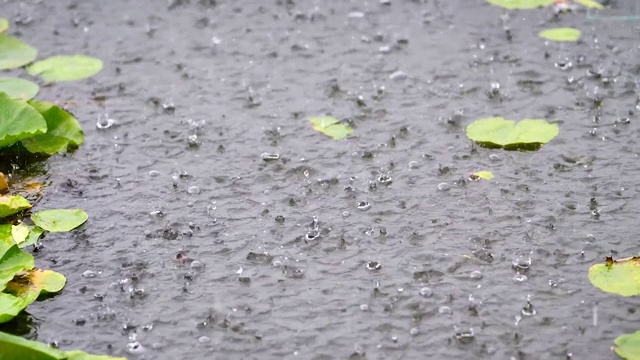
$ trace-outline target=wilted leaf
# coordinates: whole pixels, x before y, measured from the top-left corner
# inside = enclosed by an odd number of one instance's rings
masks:
[[[640,295],[640,257],[633,257],[615,260],[609,256],[604,264],[597,264],[590,267],[588,275],[589,279],[594,286],[606,292],[613,293],[624,296],[631,296]]]
[[[50,232],[65,232],[70,231],[82,225],[88,219],[88,215],[83,210],[77,209],[52,209],[50,210],[42,210],[32,215],[32,221],[39,227]]]
[[[322,133],[325,135],[330,137],[335,140],[340,140],[345,138],[353,132],[353,129],[349,126],[340,122],[341,121],[337,119],[332,117],[315,117],[307,119],[311,122],[313,129]]]
[[[18,39],[4,34],[0,34],[0,70],[17,68],[25,65],[33,61],[37,56],[37,50]]]
[[[8,20],[4,18],[0,18],[0,33],[2,33],[6,31],[9,28],[10,24]]]
[[[533,9],[546,6],[553,4],[554,0],[486,0],[491,4],[502,7],[508,9]]]
[[[84,55],[75,55],[71,56],[55,56],[34,63],[27,68],[30,75],[35,76],[40,75],[46,82],[67,81],[79,80],[90,77],[98,73],[103,67],[102,61],[96,58]]]
[[[50,103],[32,100],[28,103],[42,115],[46,122],[48,129],[46,133],[37,135],[24,140],[20,143],[31,153],[44,153],[49,155],[66,152],[70,146],[76,147],[84,142],[84,134],[76,118],[64,110]]]
[[[0,289],[4,289],[7,283],[12,280],[17,273],[33,268],[34,264],[34,260],[33,256],[20,250],[18,246],[14,244],[13,245],[7,244],[3,241],[0,244],[0,254],[3,254],[0,258]]]
[[[529,119],[521,120],[516,125],[515,121],[505,119],[501,117],[494,117],[476,120],[466,128],[466,133],[468,138],[484,146],[491,147],[503,147],[508,150],[521,149],[537,149],[540,145],[548,142],[558,135],[559,131],[557,124],[551,124],[544,120],[536,119]]]
[[[14,214],[26,209],[29,209],[31,206],[27,200],[23,197],[19,195],[13,196],[0,196],[0,218],[6,217]]]
[[[0,92],[6,93],[9,97],[14,98],[18,98],[24,100],[28,100],[36,96],[39,90],[39,86],[36,84],[30,81],[18,78],[0,78]]]
[[[549,40],[561,42],[562,41],[569,41],[574,42],[578,40],[581,35],[581,31],[577,29],[565,27],[566,28],[559,28],[547,29],[540,32],[539,35],[541,37]]]
[[[621,357],[627,360],[640,360],[640,331],[630,334],[625,334],[618,337],[614,340],[615,346],[614,351]]]
[[[601,4],[600,3],[593,0],[574,0],[575,2],[580,4],[586,7],[600,9],[605,9],[605,7]]]
[[[0,195],[6,193],[8,189],[8,182],[6,176],[2,173],[0,171]]]
[[[47,125],[42,115],[30,105],[23,100],[13,99],[4,93],[0,93],[0,148],[6,147],[10,146],[19,141],[47,131]]]
[[[0,332],[0,359],[41,360],[127,360],[126,358],[105,356],[101,355],[91,355],[78,350],[64,351],[52,347],[46,344],[30,340]]]

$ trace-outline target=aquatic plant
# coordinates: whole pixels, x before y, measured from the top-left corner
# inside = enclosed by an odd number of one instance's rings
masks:
[[[578,41],[581,35],[581,31],[577,29],[568,27],[564,27],[562,28],[556,28],[543,30],[539,34],[540,37],[553,41],[562,42],[573,42]]]
[[[349,126],[343,123],[339,120],[335,118],[326,116],[324,117],[313,117],[308,119],[312,126],[314,130],[318,131],[331,138],[335,140],[340,140],[345,138],[353,132],[353,129]]]
[[[552,124],[540,119],[528,119],[522,120],[517,123],[512,120],[508,120],[501,117],[492,117],[488,118],[479,119],[467,126],[466,131],[467,137],[482,146],[493,148],[503,148],[507,150],[537,150],[541,145],[550,141],[559,134],[559,128],[557,124]]]

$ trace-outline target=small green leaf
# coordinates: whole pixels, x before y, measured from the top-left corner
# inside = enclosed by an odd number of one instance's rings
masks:
[[[82,210],[78,209],[52,209],[50,210],[42,210],[32,215],[31,220],[39,227],[50,232],[65,232],[70,231],[80,226],[86,222],[89,216]]]
[[[590,267],[588,275],[589,279],[594,286],[606,292],[613,293],[624,296],[631,296],[640,295],[640,257],[632,257],[616,260],[608,258],[605,264],[597,264]]]
[[[24,248],[31,245],[35,244],[40,238],[44,231],[44,230],[36,226],[28,226],[29,233],[25,240],[22,242],[18,243],[19,248]]]
[[[586,7],[598,9],[605,9],[605,7],[601,4],[599,2],[592,0],[574,0],[575,2],[580,4]]]
[[[24,101],[12,98],[4,93],[0,93],[0,148],[7,147],[12,145],[19,141],[47,131],[47,125],[45,120],[41,114],[34,108]]]
[[[0,78],[0,92],[4,92],[10,97],[24,100],[28,100],[34,97],[39,91],[39,86],[36,84],[30,81],[18,78]]]
[[[533,9],[547,6],[553,4],[554,0],[487,0],[490,4],[502,7],[508,9]]]
[[[8,20],[4,18],[0,18],[0,33],[2,33],[6,31],[9,28],[10,24]]]
[[[528,119],[522,120],[516,124],[515,121],[505,119],[501,117],[486,118],[479,119],[467,126],[466,131],[467,137],[483,146],[492,147],[503,147],[507,150],[523,149],[526,150],[539,148],[540,145],[548,142],[558,135],[559,131],[557,124],[551,124],[544,120],[536,119]]]
[[[618,355],[624,359],[629,360],[640,360],[640,331],[630,334],[624,334],[616,338],[614,342],[616,346],[614,350]]]
[[[479,179],[492,180],[494,177],[493,173],[489,171],[479,171],[472,174]]]
[[[4,289],[9,281],[13,279],[16,274],[22,271],[30,269],[34,267],[34,260],[33,256],[20,250],[18,246],[14,244],[8,248],[0,258],[0,289]],[[3,243],[0,243],[0,251],[7,246]]]
[[[332,117],[313,117],[308,119],[311,123],[314,130],[318,131],[331,138],[335,140],[340,140],[345,138],[353,132],[353,129],[349,126],[340,122],[341,121],[337,119]]]
[[[126,358],[120,357],[113,357],[101,355],[91,355],[77,350],[67,351],[63,351],[52,347],[47,344],[25,339],[21,337],[0,332],[0,359],[41,360],[127,360]]]
[[[12,237],[12,225],[10,224],[0,224],[0,250],[2,250],[7,251],[9,247],[15,244]],[[0,252],[0,256],[4,255]]]
[[[27,200],[23,197],[19,195],[13,196],[0,196],[0,218],[6,217],[17,213],[23,210],[29,209],[31,206]]]
[[[550,29],[544,30],[539,33],[539,36],[546,39],[554,41],[563,42],[574,42],[578,40],[581,35],[581,31],[577,29],[573,28],[554,28]]]
[[[21,248],[20,244],[26,240],[29,234],[29,229],[26,225],[22,224],[18,224],[20,225],[12,225],[11,228],[11,232],[14,243],[20,246]]]
[[[11,281],[7,283],[3,293],[1,293],[0,302],[0,323],[8,321],[19,314],[23,310],[42,295],[60,292],[66,283],[66,278],[62,275],[56,272],[50,270],[30,269],[30,270],[17,273]]]
[[[64,110],[50,103],[32,100],[28,103],[42,115],[46,122],[48,129],[46,133],[34,136],[22,141],[22,145],[31,153],[44,153],[50,155],[57,153],[63,153],[67,151],[69,147],[76,147],[80,145],[84,142],[84,135],[80,125],[76,118]]]
[[[29,45],[16,38],[4,34],[0,34],[0,70],[19,68],[33,61],[37,56],[37,50]]]
[[[103,65],[102,61],[96,58],[84,55],[75,55],[71,56],[55,56],[34,63],[27,68],[30,75],[35,76],[40,75],[46,82],[67,81],[79,80],[90,77],[96,74],[102,69]]]

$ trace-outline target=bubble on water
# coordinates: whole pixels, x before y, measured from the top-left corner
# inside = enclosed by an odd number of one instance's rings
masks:
[[[433,294],[433,292],[431,288],[427,287],[424,287],[419,290],[419,294],[423,297],[425,297],[427,298],[432,296]]]
[[[458,341],[463,344],[467,344],[473,341],[474,337],[474,332],[473,328],[469,328],[468,330],[464,330],[458,329],[455,330],[455,336]]]
[[[200,191],[199,187],[195,186],[190,186],[187,190],[188,193],[191,194],[199,194],[200,192]]]
[[[490,161],[495,162],[500,161],[500,159],[501,159],[499,155],[495,154],[493,154],[489,155],[489,157]]]
[[[381,263],[378,261],[370,261],[365,264],[365,268],[370,271],[377,271],[381,269],[382,267]]]
[[[525,257],[517,257],[512,263],[512,268],[518,271],[522,272],[527,271],[530,267],[532,263],[532,261],[531,257],[523,258]]]
[[[136,341],[132,342],[127,344],[127,349],[128,353],[133,354],[141,354],[145,352],[145,348],[142,345],[142,344]]]
[[[383,54],[387,54],[391,53],[391,47],[387,45],[384,45],[379,47],[378,51]]]
[[[320,236],[320,232],[316,230],[310,230],[305,236],[305,241],[313,241],[319,238]]]
[[[170,98],[166,100],[165,100],[162,105],[163,109],[163,112],[167,114],[173,114],[175,111],[175,104],[174,104],[172,99]]]
[[[481,272],[476,270],[477,271],[472,271],[469,275],[470,278],[476,280],[482,279],[483,275]]]
[[[418,334],[419,333],[419,329],[414,327],[412,328],[411,328],[409,332],[410,334],[410,335],[414,336]]]
[[[160,175],[160,172],[156,170],[150,170],[152,171],[148,171],[150,172],[148,173],[150,177],[156,177]]]
[[[271,153],[265,152],[261,154],[262,161],[263,160],[268,162],[271,161],[275,161],[280,159],[280,155],[277,153]]]
[[[208,343],[212,341],[211,340],[209,337],[205,336],[202,336],[198,338],[198,342],[202,344]]]
[[[523,274],[517,273],[513,276],[513,281],[516,282],[520,283],[525,281],[527,280],[527,276]]]
[[[99,129],[106,129],[112,127],[116,122],[115,120],[110,118],[107,114],[103,114],[99,115],[98,120],[95,126]]]
[[[196,260],[197,261],[192,261],[190,265],[190,268],[195,269],[199,269],[203,267],[203,264],[200,262]]]
[[[438,313],[441,314],[448,315],[452,314],[452,309],[450,307],[446,306],[441,306],[440,308],[439,306]]]
[[[94,278],[98,275],[93,271],[91,270],[87,270],[82,273],[82,277],[89,278]]]
[[[381,174],[378,178],[378,182],[382,183],[380,184],[388,185],[392,183],[392,179],[390,176],[383,174]]]
[[[348,15],[349,18],[356,19],[362,18],[366,15],[362,12],[358,11],[352,11],[354,12],[350,12]]]
[[[408,76],[406,73],[400,70],[396,70],[398,71],[393,72],[389,77],[390,80],[395,81],[400,81],[405,80]]]
[[[360,210],[365,211],[370,209],[371,208],[371,204],[369,202],[365,201],[361,201],[357,204],[357,208]]]
[[[343,217],[345,218],[350,216],[350,212],[348,211],[343,211],[342,214]]]
[[[408,164],[408,169],[410,170],[414,170],[419,168],[419,163],[416,161],[410,161]]]
[[[360,306],[360,310],[363,311],[369,311],[369,305],[367,304],[361,304]]]
[[[439,184],[438,183],[437,187],[439,191],[449,191],[451,187],[448,183],[444,182],[443,182]]]

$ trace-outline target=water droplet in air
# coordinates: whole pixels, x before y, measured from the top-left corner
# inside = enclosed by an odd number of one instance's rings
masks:
[[[108,114],[103,114],[105,115],[99,115],[96,125],[98,129],[105,129],[109,128],[115,124],[117,122],[113,119],[109,118]]]
[[[196,134],[191,134],[193,135],[189,135],[187,139],[187,142],[190,147],[198,147],[201,143],[201,142]]]
[[[527,303],[523,308],[521,311],[522,314],[526,316],[531,316],[536,315],[537,312],[529,300]]]

